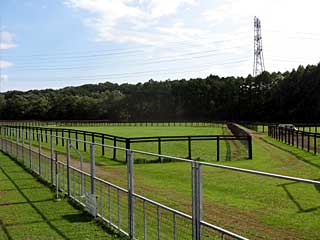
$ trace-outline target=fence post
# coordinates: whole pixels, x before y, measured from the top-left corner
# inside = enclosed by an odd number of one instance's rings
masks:
[[[90,168],[91,184],[91,193],[93,196],[96,192],[95,185],[95,163],[94,148],[94,144],[92,143],[90,143]]]
[[[29,165],[31,170],[32,168],[32,147],[33,137],[33,133],[32,135],[30,131],[29,134]]]
[[[62,136],[61,140],[62,142],[62,146],[64,146],[64,139],[65,141],[64,136],[64,129],[62,129],[61,135],[62,133],[61,137]]]
[[[158,141],[158,154],[161,155],[161,139],[159,136]],[[160,162],[162,162],[162,159],[159,155],[158,160]]]
[[[134,238],[135,233],[134,228],[134,184],[134,163],[133,152],[129,150],[126,151],[127,155],[127,160],[128,158],[127,166],[128,186],[128,225],[129,235],[129,239],[133,240]]]
[[[20,129],[16,128],[16,158],[19,162],[18,157],[18,145],[19,141],[18,136],[18,130]]]
[[[250,134],[248,137],[248,158],[251,159],[253,158],[252,153],[252,137]]]
[[[192,159],[191,144],[191,138],[192,137],[188,136],[188,159]]]
[[[76,148],[78,151],[78,132],[76,129],[75,133],[76,143]]]
[[[104,135],[102,135],[102,144],[101,148],[102,152],[102,156],[106,155],[105,154],[104,139],[105,141]]]
[[[54,185],[54,162],[53,164],[54,158],[54,150],[53,141],[53,137],[54,136],[50,135],[50,154],[51,166],[50,164],[51,170],[51,184]]]
[[[220,138],[221,137],[217,136],[217,154],[216,152],[217,156],[217,161],[220,161]]]
[[[70,198],[71,195],[71,182],[70,165],[70,139],[67,139],[66,144],[67,160],[67,193]]]
[[[37,136],[38,136],[38,157],[39,163],[38,161],[39,173],[40,177],[41,175],[41,137],[39,132]]]
[[[126,138],[126,149],[129,150],[131,146],[130,145],[130,138]],[[128,157],[126,154],[126,162],[128,162]]]
[[[113,160],[116,160],[116,153],[117,151],[115,147],[117,146],[117,141],[116,137],[114,137],[114,141],[113,146],[114,146],[113,151]]]
[[[202,179],[201,168],[201,164],[198,162],[192,162],[192,239],[195,240],[200,240],[201,238],[201,230],[202,210]]]
[[[317,134],[314,134],[314,154],[318,153],[317,152]]]
[[[58,167],[59,169],[58,163],[59,165],[58,160],[58,153],[57,151],[53,152],[55,153],[55,171],[56,177],[55,175],[56,189],[56,199],[60,198],[59,197],[59,193],[58,195],[59,189],[59,172]]]
[[[25,164],[24,149],[24,142],[25,138],[24,133],[24,129],[23,128],[21,129],[22,133],[22,137],[21,135],[22,139],[22,160],[24,165],[27,165]]]

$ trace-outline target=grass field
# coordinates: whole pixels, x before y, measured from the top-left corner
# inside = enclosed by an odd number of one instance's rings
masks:
[[[67,198],[60,201],[54,201],[54,193],[48,187],[44,185],[15,162],[0,152],[0,239],[93,239],[120,239],[115,234],[111,234],[99,227],[95,221],[85,213],[75,208],[68,203]]]
[[[160,136],[181,136],[204,135],[232,135],[226,127],[208,128],[210,127],[75,127],[72,129],[84,130],[109,134],[122,137],[137,137]],[[192,141],[192,159],[210,162],[216,162],[217,156],[217,150],[216,141]],[[249,158],[247,151],[239,141],[220,141],[220,161],[227,161],[243,159]],[[187,158],[188,154],[188,145],[187,141],[182,141],[180,142],[165,142],[161,143],[161,154],[166,155]],[[158,153],[158,142],[152,142],[150,143],[132,143],[130,148],[148,152]],[[100,162],[105,162],[112,158],[113,154],[111,149],[106,152],[106,157],[101,157],[101,150],[97,149],[95,154]],[[158,158],[145,159],[146,156],[141,155],[136,158],[142,158],[142,162],[149,161],[156,161]],[[123,162],[126,156],[122,153],[117,154],[117,159]],[[104,144],[113,145],[113,140],[106,140]],[[125,143],[117,143],[117,146],[125,147]],[[83,146],[80,144],[80,150],[83,150]],[[71,138],[75,138],[74,134],[71,134]],[[96,142],[101,143],[97,138]],[[82,138],[84,137],[80,136],[78,137]]]
[[[219,169],[204,167],[203,172],[203,189],[204,219],[214,224],[244,235],[252,239],[320,239],[320,234],[318,230],[320,215],[320,189],[314,186],[246,174]],[[191,210],[191,189],[190,164],[182,163],[168,163],[164,164],[135,164],[135,192],[172,207],[190,214]],[[317,156],[287,145],[265,136],[258,135],[253,137],[253,160],[222,162],[228,165],[257,170],[311,179],[320,179],[320,164]],[[106,161],[103,159],[97,163],[97,174],[102,178],[126,188],[126,166],[110,160]],[[133,130],[143,134],[144,130],[137,128]],[[126,129],[119,127],[119,132]],[[180,131],[173,128],[169,128],[173,131]],[[89,128],[85,130],[94,130]]]

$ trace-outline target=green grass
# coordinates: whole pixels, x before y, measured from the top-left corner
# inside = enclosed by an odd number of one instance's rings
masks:
[[[71,128],[76,129],[90,131],[104,133],[118,136],[127,137],[135,137],[158,136],[178,136],[199,135],[214,135],[223,133],[223,128],[194,127],[138,127],[129,127],[125,126],[117,127],[87,127],[73,127]]]
[[[320,239],[320,234],[318,230],[320,215],[320,189],[316,186],[275,179],[219,169],[203,167],[203,218],[209,222],[253,239]],[[191,214],[191,164],[174,162],[161,164],[135,164],[135,191],[140,194],[179,210]],[[220,162],[227,165],[275,173],[312,179],[320,179],[319,165],[319,157],[296,148],[279,142],[271,138],[255,136],[253,142],[253,160],[231,161]],[[126,188],[126,166],[108,159],[98,159],[97,172],[98,176]],[[153,231],[156,227],[155,220],[156,216],[152,210],[149,228]],[[136,127],[132,130],[141,134],[145,133],[145,128]],[[178,231],[184,232],[189,230],[186,224],[182,224]],[[166,130],[174,135],[178,130],[171,128]],[[141,220],[141,207],[137,214],[137,218]],[[122,126],[117,131],[127,132]],[[88,156],[84,155],[87,161]],[[137,226],[138,231],[142,230]],[[192,129],[188,131],[198,131]],[[169,219],[173,219],[163,214]],[[202,151],[206,150],[205,146]]]
[[[109,134],[124,137],[136,137],[159,136],[181,136],[204,135],[232,135],[226,128],[219,127],[215,128],[201,127],[127,127],[75,127],[72,129],[84,130]],[[217,150],[216,141],[192,141],[192,159],[211,162],[216,162],[217,156]],[[239,141],[220,141],[220,160],[225,161],[245,159],[249,156],[247,152]],[[161,142],[161,154],[184,158],[188,158],[188,145],[187,141],[182,141],[178,142]],[[158,142],[153,142],[151,143],[132,143],[130,148],[148,152],[158,153]],[[95,151],[99,162],[106,162],[113,157],[113,151],[110,149],[106,149],[106,157],[101,157],[101,150],[99,148]],[[149,161],[157,161],[156,157],[146,159],[147,156],[137,155],[137,158],[140,158],[142,162]],[[117,159],[121,161],[125,161],[125,154],[118,150]],[[113,140],[106,140],[104,144],[113,145]],[[119,143],[118,141],[117,146],[121,147],[125,147],[125,143]],[[94,142],[101,143],[100,139],[96,138]],[[84,148],[80,143],[79,147],[83,152]],[[71,138],[75,138],[75,134],[71,134]],[[83,139],[83,135],[79,135],[78,138]],[[90,135],[87,140],[91,140]]]
[[[113,233],[107,232],[98,226],[97,222],[87,214],[70,205],[66,198],[59,201],[54,201],[54,194],[49,188],[43,184],[8,157],[0,153],[0,239],[120,239]]]

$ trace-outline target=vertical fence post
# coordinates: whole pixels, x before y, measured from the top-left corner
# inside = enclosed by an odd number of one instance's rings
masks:
[[[113,147],[114,145],[113,152],[113,160],[116,160],[116,152],[117,152],[115,147],[117,146],[117,140],[115,136],[114,138]]]
[[[11,148],[10,149],[10,153],[13,154],[13,130],[11,127],[10,132],[10,144]]]
[[[252,159],[253,158],[253,154],[252,151],[253,153],[252,148],[252,137],[250,134],[248,137],[248,159]]]
[[[105,140],[104,142],[105,138],[103,133],[102,138],[102,147],[101,145],[102,156],[106,155],[105,154],[105,149],[104,144]]]
[[[24,128],[21,129],[22,133],[21,136],[22,134],[21,138],[22,136],[22,160],[24,165],[27,165],[25,164],[24,149],[24,143],[25,139],[24,132]]]
[[[217,161],[220,161],[220,138],[221,137],[217,136],[217,153],[216,151],[217,156],[215,157],[217,157]]]
[[[95,185],[95,161],[94,148],[94,144],[92,143],[90,143],[90,169],[91,185],[91,193],[93,196],[96,192]]]
[[[50,135],[50,159],[51,163],[50,161],[51,165],[50,163],[51,171],[51,184],[54,185],[54,162],[53,164],[54,158],[54,150],[53,141],[53,137],[54,136]]]
[[[317,152],[317,134],[314,134],[314,154],[318,153]]]
[[[37,134],[38,138],[38,165],[39,171],[38,169],[39,175],[40,177],[41,175],[41,137],[40,133]]]
[[[67,193],[70,198],[71,195],[71,182],[70,165],[70,139],[67,139],[66,144],[67,160]]]
[[[200,240],[201,238],[201,230],[202,210],[202,183],[201,164],[198,162],[192,162],[192,226],[193,224],[192,231],[192,239],[195,240]]]
[[[33,138],[33,134],[31,134],[30,129],[29,134],[29,164],[31,170],[32,168],[32,146]]]
[[[191,142],[191,138],[192,137],[188,136],[188,159],[192,159]]]
[[[129,150],[131,148],[130,143],[130,138],[126,138],[126,149]],[[128,158],[127,157],[129,156],[126,156],[126,162],[128,162]]]
[[[159,136],[158,141],[158,154],[161,155],[161,139]],[[161,164],[162,160],[162,159],[159,155],[158,160]]]
[[[20,129],[16,128],[16,158],[19,162],[18,157],[18,148],[19,140],[18,136],[18,134],[19,136],[18,131]]]
[[[127,160],[128,158],[127,166],[128,186],[128,225],[129,235],[129,239],[132,240],[134,239],[134,214],[134,168],[134,163],[133,152],[129,150],[126,151],[127,155]]]
[[[76,148],[78,151],[78,132],[76,129],[75,133],[76,143]]]
[[[55,171],[56,177],[55,175],[56,189],[56,199],[60,198],[59,197],[58,193],[59,191],[59,170],[58,170],[59,168],[58,163],[59,165],[58,160],[58,153],[57,151],[53,152],[55,153]]]
[[[62,133],[61,137],[62,136],[61,140],[62,142],[62,146],[64,146],[64,140],[65,142],[64,135],[64,129],[62,129],[61,135]]]

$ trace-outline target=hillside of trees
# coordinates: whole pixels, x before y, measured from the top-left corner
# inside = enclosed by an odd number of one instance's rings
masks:
[[[78,87],[69,87],[57,90],[34,90],[25,92],[11,91],[0,94],[0,118],[16,120],[38,120],[105,119],[115,121],[154,120],[231,120],[254,121],[291,121],[312,122],[320,119],[320,63],[316,66],[300,66],[294,71],[282,73],[271,73],[265,72],[255,78],[250,75],[246,78],[240,77],[228,77],[222,78],[212,75],[202,79],[155,81],[151,80],[145,83],[117,85],[109,82],[98,84],[91,84]]]

